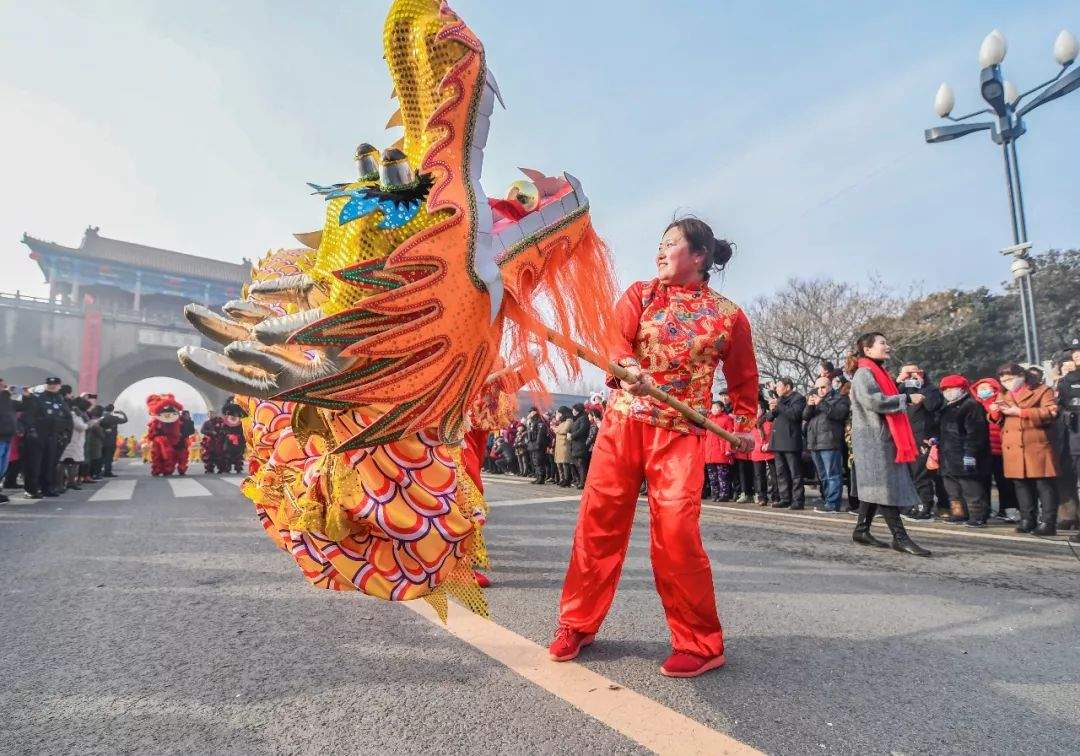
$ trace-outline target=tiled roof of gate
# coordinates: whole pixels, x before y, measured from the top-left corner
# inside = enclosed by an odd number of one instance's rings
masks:
[[[147,269],[189,278],[199,278],[239,284],[246,282],[250,274],[250,263],[232,263],[100,236],[97,227],[88,227],[79,247],[70,247],[38,239],[24,233],[22,242],[35,252],[67,255],[122,264],[137,268]]]

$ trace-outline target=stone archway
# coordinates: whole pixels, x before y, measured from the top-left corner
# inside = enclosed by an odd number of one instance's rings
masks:
[[[24,385],[33,386],[41,384],[50,376],[60,377],[63,382],[73,386],[77,385],[77,371],[65,364],[57,360],[42,356],[34,355],[5,355],[0,358],[0,376],[10,385]]]
[[[174,350],[149,350],[132,354],[106,364],[99,372],[98,393],[102,402],[112,402],[124,389],[143,379],[161,377],[176,379],[189,385],[199,393],[208,408],[219,409],[230,394],[197,379],[180,365]]]

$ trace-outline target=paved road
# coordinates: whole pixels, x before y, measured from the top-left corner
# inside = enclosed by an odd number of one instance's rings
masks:
[[[339,753],[642,753],[632,728],[606,725],[560,695],[546,690],[406,607],[311,589],[262,533],[234,478],[150,479],[141,466],[120,464],[121,477],[104,488],[0,508],[0,562],[2,573],[0,725],[2,753]],[[945,533],[919,534],[936,555],[929,561],[855,547],[846,539],[851,520],[723,508],[706,510],[701,527],[712,560],[729,649],[727,668],[692,681],[669,680],[656,674],[668,643],[648,563],[647,522],[639,518],[615,608],[597,641],[581,658],[581,665],[611,681],[593,694],[640,693],[605,720],[611,722],[685,715],[704,727],[769,753],[1076,753],[1080,739],[1080,564],[1064,546]],[[537,645],[549,640],[577,502],[534,500],[567,495],[565,490],[514,481],[489,482],[494,509],[487,532],[495,565],[489,597],[495,622]],[[694,743],[671,739],[669,750],[688,750]]]

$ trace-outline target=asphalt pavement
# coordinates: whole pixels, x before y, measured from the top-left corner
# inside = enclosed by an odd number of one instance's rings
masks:
[[[647,517],[639,515],[615,605],[595,644],[581,654],[580,665],[610,685],[593,687],[596,696],[627,692],[609,711],[569,693],[544,662],[527,669],[465,634],[450,632],[407,607],[309,588],[290,559],[267,540],[235,478],[192,474],[183,480],[152,479],[141,464],[119,462],[120,478],[57,498],[0,506],[0,558],[3,602],[0,614],[0,753],[568,753],[709,752],[694,735],[649,744],[640,734],[654,720],[693,722],[687,733],[713,732],[760,751],[779,754],[1078,753],[1080,740],[1080,562],[1064,544],[932,526],[915,536],[935,554],[927,560],[851,544],[851,518],[724,506],[704,509],[701,532],[714,565],[715,584],[727,642],[727,667],[694,680],[672,680],[657,674],[669,643],[648,560]],[[488,597],[494,623],[520,637],[522,652],[550,641],[577,508],[576,491],[490,477],[487,486],[493,509],[486,532],[493,563]]]

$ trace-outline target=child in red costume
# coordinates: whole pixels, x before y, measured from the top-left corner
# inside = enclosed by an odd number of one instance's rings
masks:
[[[556,662],[571,659],[594,638],[612,603],[627,548],[641,482],[647,480],[651,531],[651,556],[655,579],[671,634],[673,653],[661,667],[662,675],[689,678],[724,665],[724,645],[715,600],[710,562],[701,542],[699,521],[704,471],[704,434],[675,411],[643,394],[650,382],[702,412],[708,409],[715,370],[722,359],[740,449],[749,449],[748,433],[757,411],[758,376],[748,320],[739,307],[706,286],[710,269],[722,268],[732,254],[729,243],[715,238],[708,225],[691,217],[671,224],[662,238],[657,256],[658,279],[633,284],[616,305],[621,340],[612,358],[629,371],[634,381],[615,385],[593,453],[560,604],[559,626],[548,652]]]
[[[182,473],[187,469],[187,448],[180,449],[182,442],[180,416],[183,407],[172,394],[153,394],[148,396],[146,402],[150,416],[147,428],[147,439],[151,446],[150,455],[152,476],[170,476],[178,469]]]

